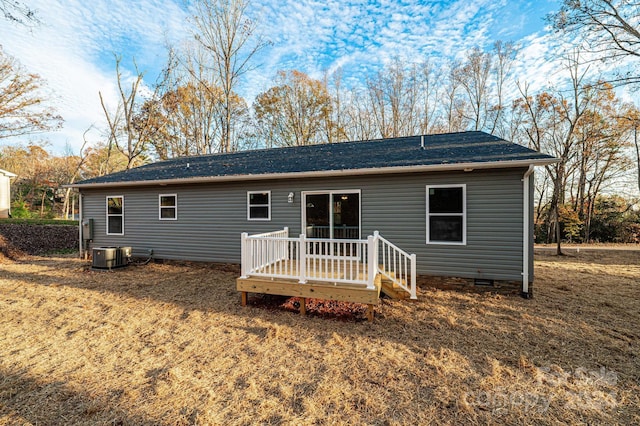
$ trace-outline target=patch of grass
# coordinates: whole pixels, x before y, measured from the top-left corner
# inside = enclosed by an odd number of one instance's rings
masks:
[[[505,424],[640,424],[640,347],[640,251],[605,252],[566,257],[540,255],[536,261],[535,299],[529,300],[507,296],[420,289],[418,301],[385,300],[377,308],[374,323],[360,322],[358,318],[338,320],[319,310],[306,317],[253,296],[251,305],[243,308],[235,288],[236,268],[187,263],[163,264],[156,263],[109,272],[91,272],[88,263],[77,259],[32,257],[0,263],[0,424]]]
[[[36,218],[38,219],[28,218],[0,218],[0,224],[9,224],[32,225],[71,225],[78,226],[79,221],[75,220],[51,219],[44,219]]]
[[[80,255],[78,249],[73,248],[75,249],[59,249],[50,251],[43,254],[43,256],[60,257],[71,257]]]

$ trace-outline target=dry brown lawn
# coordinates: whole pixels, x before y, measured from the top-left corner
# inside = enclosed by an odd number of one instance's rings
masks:
[[[234,283],[237,273],[234,268],[197,264],[149,264],[112,272],[90,272],[85,261],[69,258],[26,257],[15,261],[0,258],[0,424],[76,425],[95,424],[297,424],[640,424],[640,250],[591,250],[559,258],[543,252],[537,254],[535,298],[421,289],[418,302],[385,300],[377,309],[374,323],[362,322],[363,310],[345,318],[321,310],[304,317],[281,307],[271,298],[253,298],[251,306],[241,307]]]

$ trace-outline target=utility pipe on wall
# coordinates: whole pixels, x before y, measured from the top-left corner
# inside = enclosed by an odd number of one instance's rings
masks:
[[[83,223],[83,210],[82,212],[83,204],[83,195],[80,191],[78,196],[79,212],[79,219],[78,223],[79,229],[79,253],[81,259],[85,259],[84,254],[84,243],[83,226],[82,221]]]
[[[531,208],[529,195],[530,185],[530,177],[534,170],[534,165],[530,164],[522,179],[523,185],[523,268],[522,277],[523,275],[522,288],[522,293],[523,297],[530,297],[529,286],[529,278],[530,274],[529,267],[530,253],[529,249],[530,241],[530,208]]]

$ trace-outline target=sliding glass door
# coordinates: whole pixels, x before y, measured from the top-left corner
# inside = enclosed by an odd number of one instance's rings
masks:
[[[360,191],[332,191],[303,193],[303,203],[304,207],[303,218],[304,231],[307,238],[340,239],[360,239]]]

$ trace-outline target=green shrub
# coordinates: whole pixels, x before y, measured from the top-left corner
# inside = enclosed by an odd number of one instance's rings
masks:
[[[27,207],[26,202],[22,201],[17,201],[12,204],[11,209],[11,214],[12,218],[21,219],[26,219],[34,217]]]

